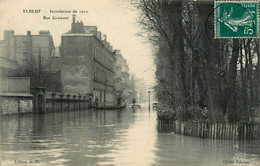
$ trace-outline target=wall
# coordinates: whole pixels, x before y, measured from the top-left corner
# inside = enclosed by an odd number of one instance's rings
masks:
[[[18,62],[23,63],[25,59],[24,54],[25,53],[28,55],[32,55],[36,57],[37,57],[39,53],[39,49],[41,49],[42,57],[49,57],[54,50],[54,46],[52,36],[48,34],[31,35],[31,34],[30,30],[29,32],[28,30],[27,35],[14,35],[14,33],[8,34],[10,35],[5,35],[5,40],[4,38],[3,44],[5,52],[5,55],[2,55],[7,58]]]
[[[46,112],[64,112],[69,111],[84,110],[88,108],[90,103],[89,96],[83,95],[70,94],[56,93],[46,93]]]
[[[90,54],[87,50],[91,49],[90,48],[89,44],[90,46],[91,39],[85,36],[62,36],[61,46],[60,48],[62,59],[61,76],[63,88],[64,93],[70,93],[91,94],[92,92],[92,74],[91,70],[92,60],[92,54]]]
[[[27,77],[11,77],[7,78],[0,78],[0,115],[10,114],[25,113],[33,112],[33,103],[32,105],[33,100],[33,96],[29,93],[30,91],[30,79]]]
[[[17,62],[17,61],[10,60],[4,57],[3,58],[4,54],[0,53],[0,77],[13,77],[20,76],[21,74],[21,67]],[[0,48],[1,50],[1,45]]]
[[[88,94],[93,96],[93,102],[97,98],[101,104],[109,104],[114,102],[114,95],[115,73],[113,67],[114,67],[115,59],[112,47],[110,45],[105,39],[101,41],[101,32],[99,32],[97,37],[97,26],[86,26],[81,22],[76,23],[76,19],[74,15],[73,19],[72,26],[70,31],[62,35],[61,40],[60,52],[62,59],[62,66],[61,73],[63,89],[65,93],[71,93]]]
[[[109,50],[106,46],[106,41],[101,42],[98,38],[94,37],[93,38],[93,44],[92,46],[94,50],[93,53],[94,58],[93,61],[92,68],[94,85],[93,88],[94,90],[93,95],[93,99],[98,98],[98,102],[99,101],[103,102],[106,101],[106,103],[99,103],[101,104],[105,104],[106,106],[110,106],[116,104],[115,95],[114,96],[115,76],[114,66],[115,64],[115,58],[110,47]]]
[[[28,113],[33,112],[32,96],[26,96],[28,97],[22,96],[16,96],[14,95],[10,96],[6,96],[0,95],[0,115],[15,114],[24,113]]]
[[[7,92],[24,93],[29,93],[30,91],[30,79],[27,77],[9,77],[5,78],[7,77],[2,78],[4,77],[0,78],[0,92]]]
[[[44,66],[43,70],[47,71],[42,77],[42,84],[46,85],[47,91],[56,91],[61,92],[62,90],[60,72],[60,58],[53,58],[50,56],[54,56],[55,49],[52,37],[48,31],[40,31],[38,35],[31,35],[31,31],[27,31],[27,35],[15,35],[13,31],[4,31],[4,39],[1,43],[2,48],[0,60],[0,74],[3,76],[19,76],[24,75],[22,76],[30,77],[31,86],[39,86],[40,80],[38,77],[39,72],[35,70],[31,71],[26,71],[27,67],[21,67],[29,64],[30,67],[38,68],[39,66],[38,62],[40,61],[39,58],[40,56],[43,67]],[[8,68],[15,69],[19,71],[19,73],[13,71],[8,70]],[[52,61],[54,63],[52,66]]]

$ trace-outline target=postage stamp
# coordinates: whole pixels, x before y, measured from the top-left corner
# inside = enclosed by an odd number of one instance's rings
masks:
[[[258,19],[258,1],[215,1],[215,10],[214,12],[215,16],[214,20],[215,24],[214,26],[215,30],[215,38],[257,38],[259,34]]]

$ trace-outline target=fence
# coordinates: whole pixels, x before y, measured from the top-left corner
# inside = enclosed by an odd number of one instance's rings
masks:
[[[260,125],[258,124],[235,124],[221,123],[217,123],[213,124],[204,122],[186,122],[167,120],[158,120],[158,131],[161,132],[174,132],[180,134],[196,137],[211,139],[232,139],[249,140],[253,140],[260,139]]]
[[[83,110],[87,109],[89,106],[89,96],[76,94],[72,94],[54,93],[46,93],[46,111],[49,112],[59,112],[68,111]]]

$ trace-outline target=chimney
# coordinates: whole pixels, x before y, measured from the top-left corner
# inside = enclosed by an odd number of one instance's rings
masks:
[[[42,30],[38,32],[40,33],[38,34],[43,35],[50,35],[50,32],[47,30]]]
[[[103,37],[104,37],[104,41],[107,41],[107,35],[104,34]]]
[[[97,31],[97,37],[100,41],[101,39],[102,33],[100,32],[102,31]]]
[[[71,33],[75,33],[76,31],[76,15],[74,14],[72,15],[73,19],[71,20],[73,20],[71,24]]]
[[[76,15],[75,14],[71,15],[73,16],[73,22],[71,23],[75,23],[76,21]]]
[[[27,35],[30,36],[31,35],[31,31],[27,31]]]
[[[14,31],[12,30],[5,30],[4,33],[4,40],[9,40],[9,36],[14,34]]]
[[[109,51],[110,49],[110,42],[107,42],[106,45],[106,47]]]

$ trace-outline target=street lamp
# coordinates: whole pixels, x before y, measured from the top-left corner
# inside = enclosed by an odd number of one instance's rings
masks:
[[[150,97],[151,91],[149,90],[148,92],[149,96],[148,95],[149,99],[149,112],[150,110]]]

